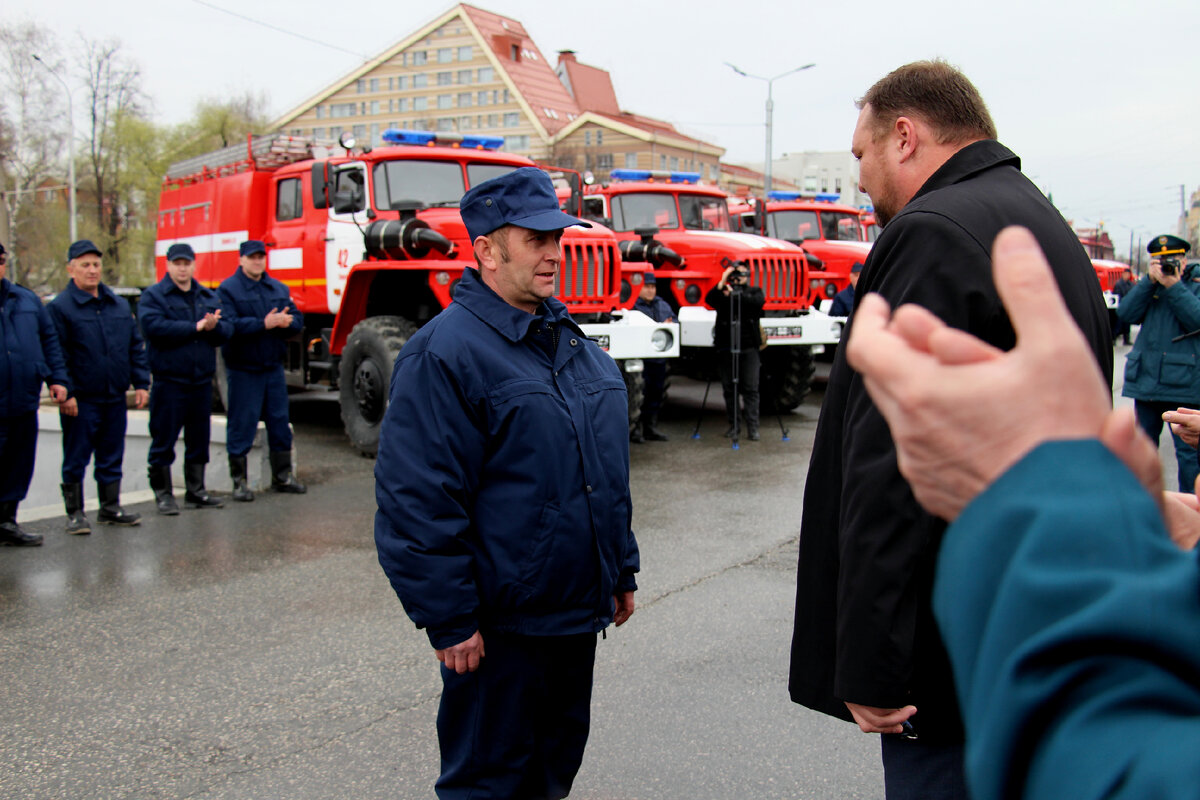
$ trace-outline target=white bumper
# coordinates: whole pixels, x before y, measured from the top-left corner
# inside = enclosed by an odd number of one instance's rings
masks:
[[[680,327],[678,323],[658,323],[640,311],[633,310],[615,311],[613,320],[608,323],[589,323],[579,325],[586,335],[596,340],[605,351],[616,360],[654,358],[678,358],[680,345]]]
[[[768,346],[814,346],[831,345],[839,342],[846,319],[842,317],[832,317],[813,308],[787,317],[766,317],[761,320],[761,326],[766,332]],[[686,347],[713,347],[713,328],[716,318],[716,312],[699,306],[685,306],[680,309],[679,316],[681,328],[682,345]]]

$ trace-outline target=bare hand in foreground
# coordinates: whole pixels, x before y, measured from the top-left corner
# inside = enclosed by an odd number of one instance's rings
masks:
[[[994,280],[1017,334],[1017,347],[1006,353],[946,324],[920,306],[904,305],[891,314],[887,302],[874,293],[865,296],[857,310],[847,347],[848,363],[863,375],[866,389],[889,424],[897,450],[899,468],[921,504],[933,514],[952,521],[973,498],[1043,440],[1097,438],[1111,409],[1110,396],[1091,350],[1068,313],[1048,265],[1033,236],[1022,228],[1007,228],[997,238],[993,246]]]
[[[458,644],[448,648],[436,650],[437,659],[444,664],[446,668],[454,671],[459,674],[476,671],[480,665],[481,659],[485,657],[484,645],[481,633],[477,630],[470,638]]]
[[[902,723],[916,713],[917,707],[910,705],[897,709],[878,708],[846,702],[845,704],[863,732],[869,733],[892,734],[902,733],[904,729]]]
[[[1181,438],[1184,442],[1193,447],[1197,447],[1200,442],[1200,410],[1179,407],[1176,411],[1167,411],[1162,416],[1163,420],[1169,423],[1173,433]]]

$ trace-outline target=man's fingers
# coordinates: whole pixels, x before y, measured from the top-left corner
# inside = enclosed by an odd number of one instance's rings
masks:
[[[928,344],[929,351],[941,364],[953,366],[958,365],[975,364],[1002,357],[1003,351],[961,330],[946,327],[931,334]]]
[[[927,357],[924,353],[914,350],[905,337],[890,328],[889,306],[883,298],[874,294],[864,296],[856,310],[847,346],[847,362],[856,370],[878,387],[893,387],[897,381],[911,380],[913,375],[922,365],[922,359]]]
[[[1067,309],[1050,268],[1034,237],[1027,229],[1013,226],[1003,229],[993,244],[994,277],[997,290],[1010,317],[1019,342],[1027,340],[1035,342],[1056,342],[1067,336],[1082,338]]]
[[[938,331],[946,328],[945,323],[923,307],[913,304],[906,304],[896,309],[892,316],[889,330],[901,337],[913,348],[922,352],[929,352],[928,344],[931,337]]]

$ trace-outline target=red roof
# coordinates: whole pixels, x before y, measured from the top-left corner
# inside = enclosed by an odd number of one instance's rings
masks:
[[[566,50],[559,53],[559,67],[566,73],[567,83],[578,105],[582,110],[595,112],[618,117],[622,113],[620,109],[610,75],[607,71],[578,62],[573,51]]]
[[[502,69],[508,74],[518,93],[525,101],[548,133],[553,134],[570,123],[580,112],[579,106],[559,80],[553,68],[542,55],[521,22],[462,3],[461,8],[480,32],[486,44],[492,48]],[[518,56],[516,61],[512,56],[514,45]]]

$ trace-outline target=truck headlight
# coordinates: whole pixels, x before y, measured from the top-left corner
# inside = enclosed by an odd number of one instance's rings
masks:
[[[652,347],[657,351],[662,352],[671,348],[674,337],[670,331],[663,329],[658,329],[653,332],[651,339]]]

